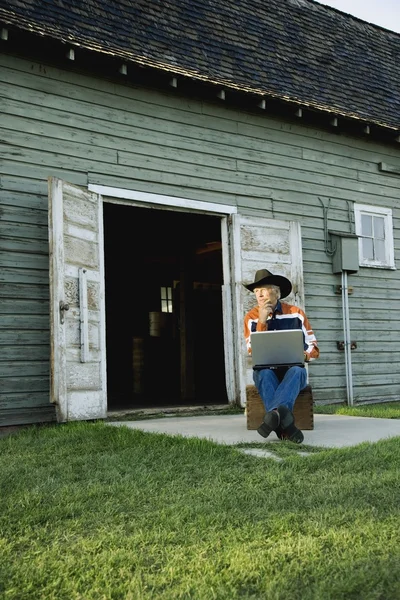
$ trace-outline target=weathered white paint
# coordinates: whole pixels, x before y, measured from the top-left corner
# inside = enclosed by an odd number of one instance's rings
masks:
[[[58,267],[64,264],[63,223],[62,198],[62,183],[59,179],[49,178],[48,182],[49,190],[49,207],[48,211],[49,231],[49,268],[50,290],[50,332],[51,355],[50,362],[51,366],[50,379],[50,401],[56,405],[58,421],[67,421],[66,362],[65,328],[60,323],[60,302],[65,300],[64,289],[64,271]]]
[[[105,418],[107,406],[106,395],[106,364],[103,231],[102,203],[99,196],[55,178],[49,178],[50,281],[51,315],[51,401],[56,405],[58,422],[90,419]],[[70,305],[68,311],[64,311],[65,323],[60,317],[60,302],[66,302]],[[99,351],[91,353],[91,347]],[[89,296],[88,291],[89,285],[91,292]]]
[[[235,375],[237,368],[237,346],[234,335],[234,328],[232,325],[235,321],[235,314],[233,305],[232,280],[232,273],[230,249],[231,244],[230,235],[230,226],[231,216],[221,219],[222,266],[223,270],[222,303],[223,310],[222,313],[224,338],[225,376],[228,401],[231,404],[236,405],[240,399],[240,389],[238,386],[238,381]]]
[[[90,390],[88,391],[82,391],[76,392],[72,390],[69,394],[69,414],[74,415],[68,420],[89,420],[93,419],[104,418],[106,415],[99,416],[99,404],[98,397],[95,392]]]
[[[290,279],[292,283],[292,288],[291,301],[296,305],[305,310],[305,296],[303,270],[302,244],[301,231],[301,227],[299,221],[289,221],[289,245],[292,258],[291,265]]]
[[[246,385],[253,383],[251,363],[246,351],[243,329],[243,319],[246,312],[255,304],[253,294],[249,293],[242,284],[246,282],[252,282],[256,271],[261,268],[266,268],[273,273],[285,276],[292,281],[293,290],[286,300],[291,303],[304,307],[304,290],[301,242],[301,229],[299,222],[233,215],[232,239],[233,257],[235,267],[234,272],[236,311],[235,330],[235,339],[240,341],[238,351],[239,356],[237,374],[240,391],[240,404],[245,407],[246,399]]]
[[[141,192],[137,191],[93,184],[89,184],[88,189],[103,196],[148,203],[152,204],[183,208],[193,210],[198,210],[210,213],[229,214],[233,214],[237,212],[236,206],[207,202],[157,194]]]
[[[88,310],[86,269],[80,268],[79,271],[79,292],[80,322],[81,344],[81,362],[88,362],[89,358],[89,347],[88,324]]]

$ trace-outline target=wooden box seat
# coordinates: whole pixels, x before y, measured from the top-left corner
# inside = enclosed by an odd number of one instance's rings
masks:
[[[299,394],[296,400],[294,408],[294,414],[296,426],[302,430],[313,430],[314,426],[312,388],[308,384]],[[246,407],[247,429],[254,430],[258,428],[262,422],[265,414],[265,408],[255,385],[248,385],[246,388]]]

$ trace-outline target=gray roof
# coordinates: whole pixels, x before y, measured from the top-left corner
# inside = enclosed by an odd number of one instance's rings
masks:
[[[158,69],[189,78],[243,91],[292,101],[301,105],[328,111],[395,129],[400,128],[400,35],[311,0],[83,0],[0,0],[0,22],[2,26],[13,27],[117,57],[129,62]]]

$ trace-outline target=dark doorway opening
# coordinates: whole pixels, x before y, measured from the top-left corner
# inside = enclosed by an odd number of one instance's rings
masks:
[[[159,407],[228,404],[225,380],[222,307],[222,287],[223,281],[221,235],[221,221],[219,217],[177,211],[119,205],[104,202],[105,285],[108,411]]]

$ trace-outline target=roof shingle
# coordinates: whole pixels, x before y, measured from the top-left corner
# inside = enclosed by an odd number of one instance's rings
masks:
[[[0,0],[0,22],[12,26],[97,51],[121,57],[125,60],[237,89],[291,100],[302,104],[361,119],[392,128],[400,127],[400,35],[310,0],[119,0],[112,2],[89,0]]]

